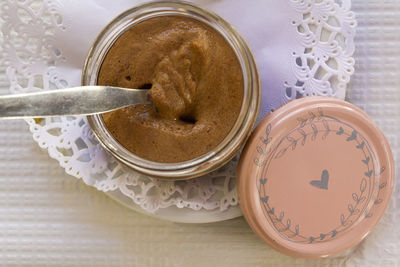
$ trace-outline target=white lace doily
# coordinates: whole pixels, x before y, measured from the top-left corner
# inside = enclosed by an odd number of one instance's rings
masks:
[[[354,70],[353,52],[356,23],[350,0],[296,0],[274,1],[256,0],[249,3],[237,0],[225,1],[192,1],[215,11],[234,24],[247,39],[255,54],[263,84],[263,101],[259,119],[291,99],[307,95],[326,95],[344,98],[346,87]],[[94,137],[84,117],[64,117],[38,120],[27,120],[34,139],[53,158],[57,160],[67,173],[108,194],[130,207],[142,210],[170,220],[189,222],[206,222],[232,218],[240,215],[236,191],[236,158],[224,167],[204,177],[187,181],[163,181],[141,175],[123,166],[106,153]],[[0,18],[4,21],[1,31],[4,40],[0,49],[0,59],[7,67],[7,73],[10,83],[10,92],[19,93],[37,90],[48,90],[79,85],[81,68],[91,43],[102,28],[117,14],[135,5],[137,1],[117,0],[112,2],[101,0],[79,1],[43,0],[2,0],[0,4]]]

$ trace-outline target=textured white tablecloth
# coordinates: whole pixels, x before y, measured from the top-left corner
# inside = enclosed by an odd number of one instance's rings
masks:
[[[23,265],[42,266],[233,266],[400,266],[400,191],[397,185],[393,195],[391,204],[383,219],[370,236],[350,253],[331,259],[315,260],[294,259],[280,254],[261,242],[252,232],[243,218],[217,223],[201,225],[188,225],[165,222],[141,215],[119,205],[100,192],[65,174],[56,161],[52,160],[34,142],[23,121],[0,121],[0,265],[19,266]],[[356,72],[348,89],[348,100],[360,106],[370,114],[385,133],[392,147],[396,160],[396,172],[400,173],[399,165],[400,153],[400,0],[353,0],[353,9],[356,13],[359,25],[356,40]],[[0,93],[6,93],[7,83],[4,66],[0,67]]]

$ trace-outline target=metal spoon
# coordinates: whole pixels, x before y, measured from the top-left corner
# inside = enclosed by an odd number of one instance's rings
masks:
[[[148,90],[123,88],[107,86],[83,86],[79,87],[31,93],[0,96],[0,119],[17,119],[33,117],[74,116],[92,115],[111,111],[133,105],[140,104],[146,104],[151,103],[150,98],[148,94]]]

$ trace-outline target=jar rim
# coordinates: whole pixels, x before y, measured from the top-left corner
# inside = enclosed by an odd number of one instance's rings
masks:
[[[255,124],[261,102],[261,88],[257,66],[252,53],[246,42],[230,24],[213,12],[187,2],[163,1],[158,1],[140,5],[127,10],[111,21],[100,33],[90,49],[83,68],[82,77],[82,85],[92,85],[97,84],[98,72],[107,53],[117,39],[129,29],[142,21],[161,16],[181,16],[197,20],[211,27],[223,37],[231,47],[235,53],[241,66],[244,82],[244,95],[241,110],[234,125],[223,141],[210,151],[196,158],[187,161],[174,163],[161,163],[145,159],[134,154],[121,145],[109,132],[106,127],[101,115],[92,115],[87,117],[90,126],[101,145],[117,159],[126,165],[139,172],[154,177],[179,180],[197,177],[217,169],[233,158],[243,146]]]

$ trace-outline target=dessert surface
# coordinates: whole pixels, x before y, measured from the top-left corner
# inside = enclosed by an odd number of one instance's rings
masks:
[[[192,19],[174,16],[164,16],[141,22],[125,32],[110,49],[102,64],[98,78],[98,84],[130,88],[150,89],[153,105],[138,105],[104,114],[103,118],[108,129],[121,145],[140,157],[157,162],[181,162],[196,158],[212,150],[225,138],[235,123],[242,105],[244,81],[240,64],[233,50],[225,39],[217,32],[205,24]]]

